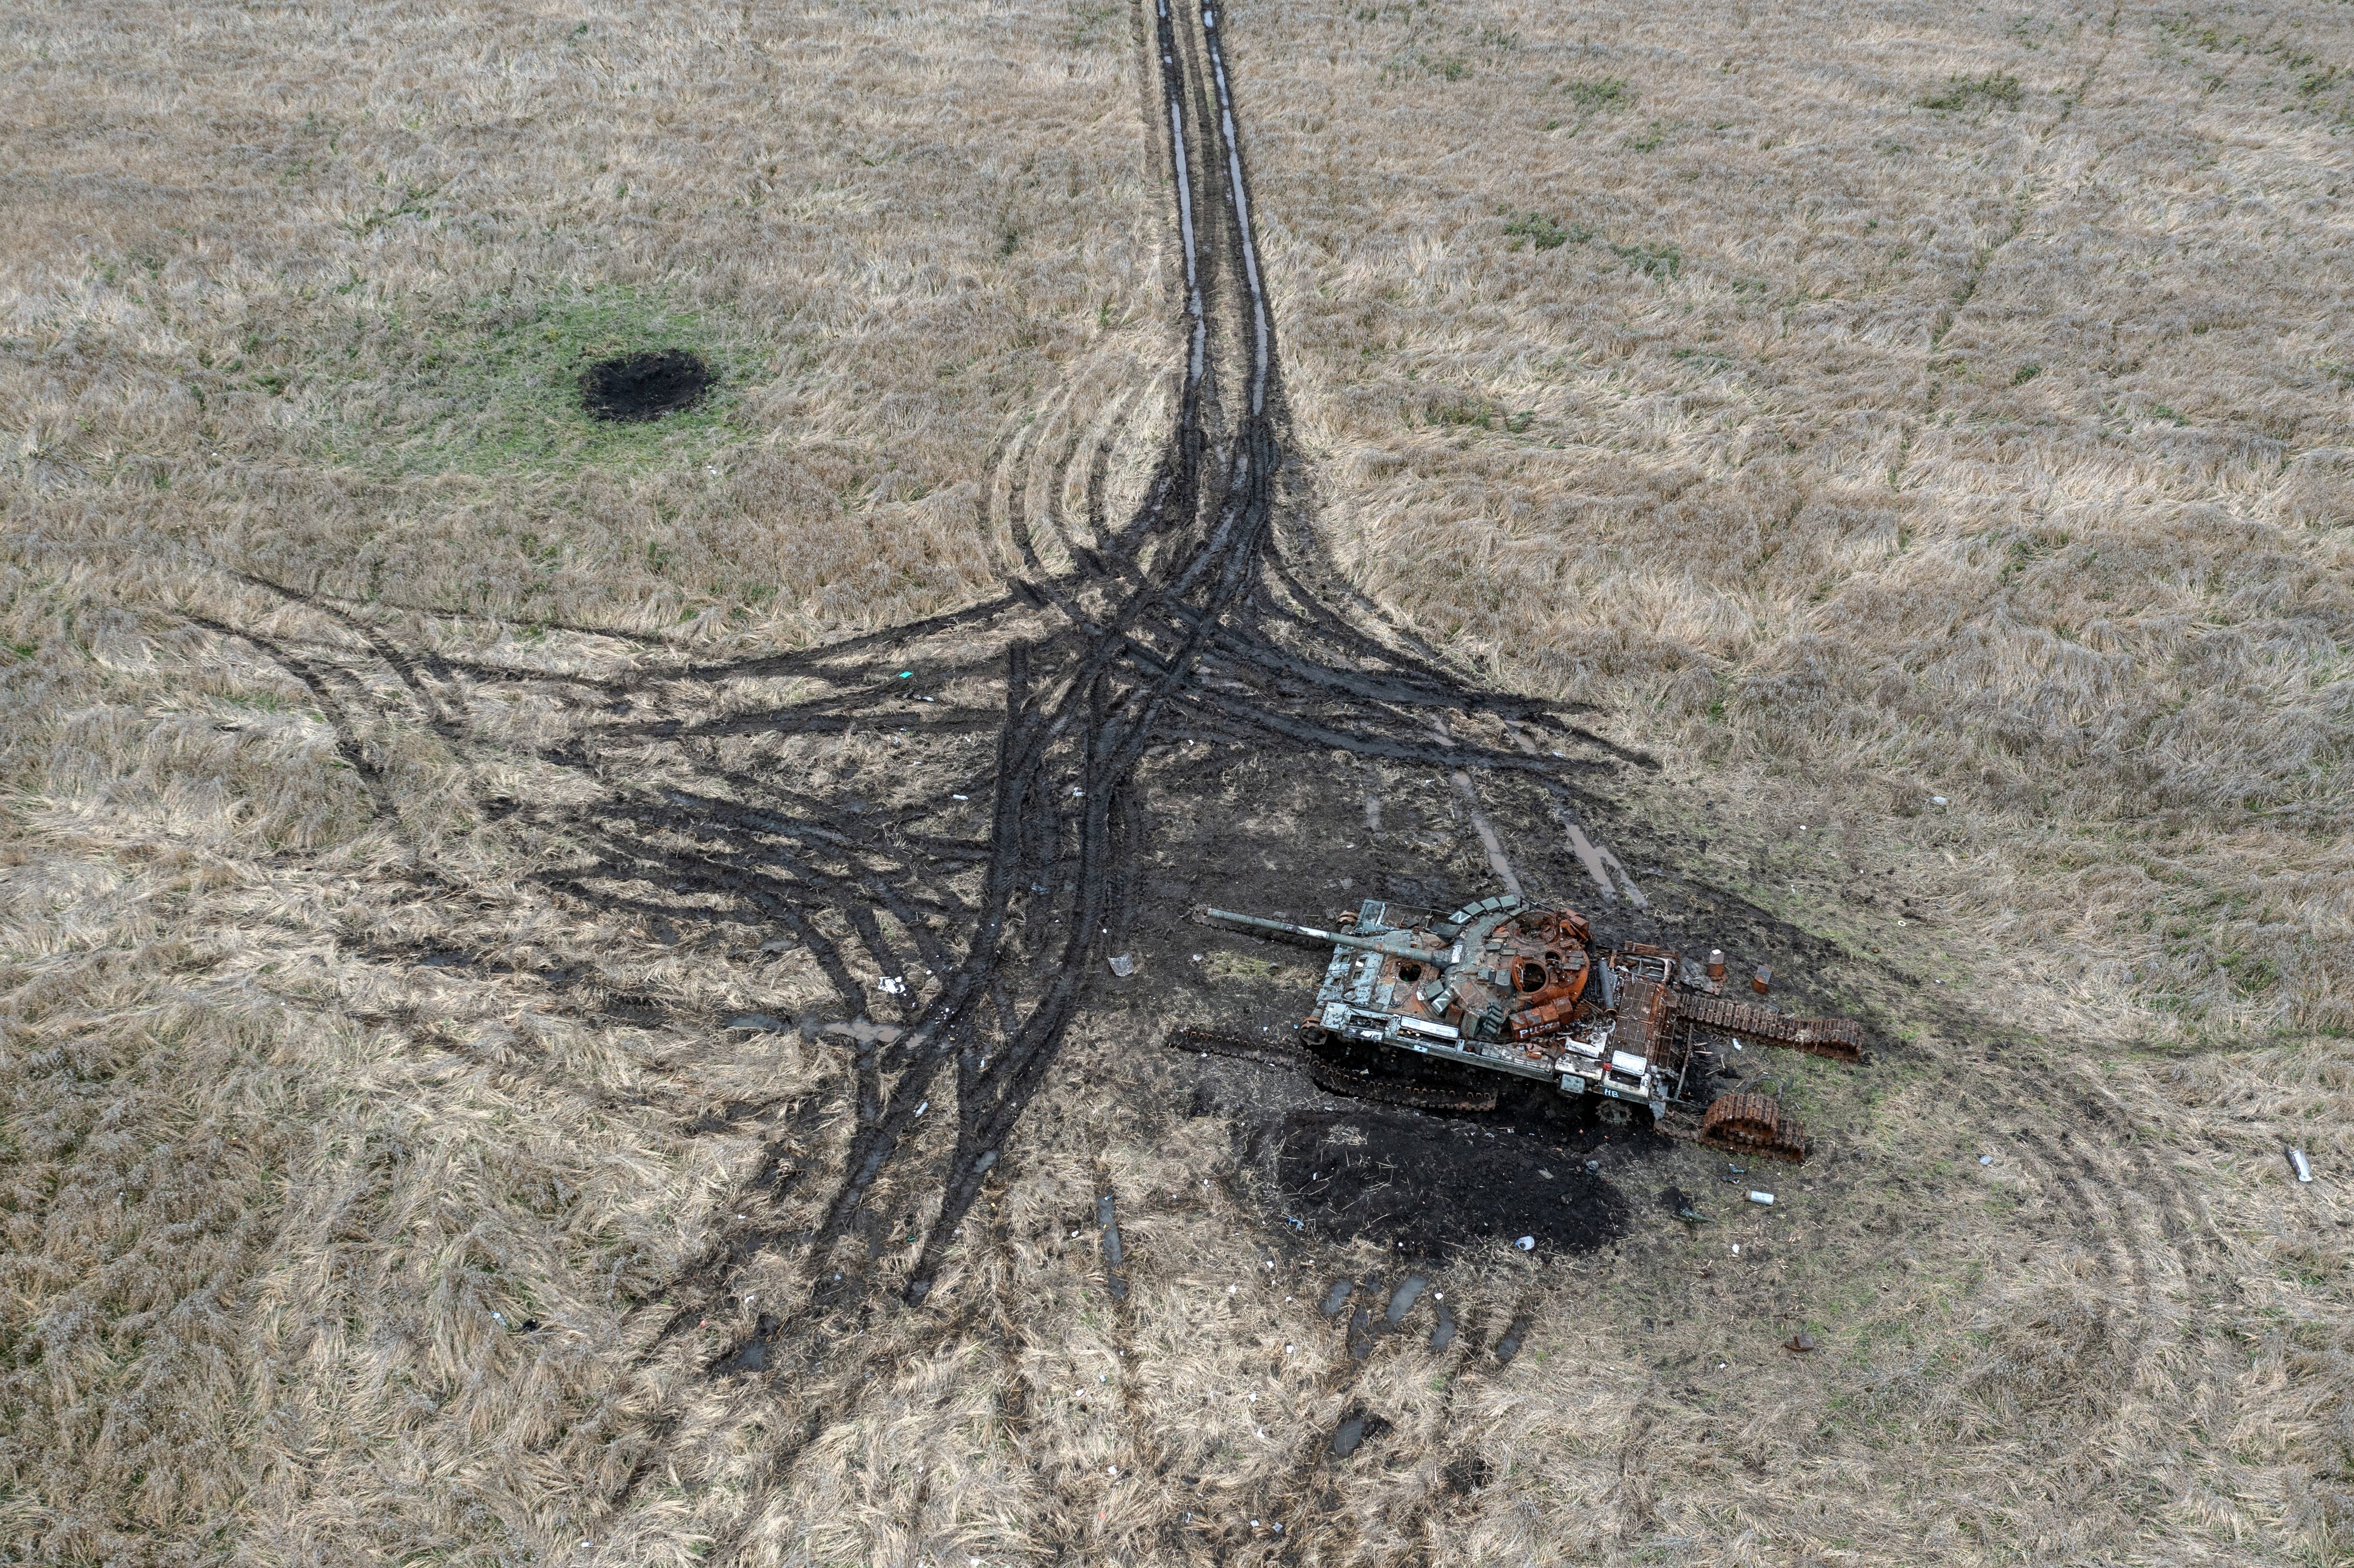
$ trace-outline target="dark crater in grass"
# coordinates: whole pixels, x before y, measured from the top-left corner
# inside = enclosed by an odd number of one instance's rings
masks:
[[[593,418],[612,422],[642,422],[693,407],[716,382],[717,376],[700,356],[684,350],[669,349],[620,355],[594,363],[584,371],[580,382],[583,408]]]
[[[1274,1126],[1276,1178],[1288,1218],[1331,1240],[1372,1239],[1411,1257],[1442,1260],[1460,1249],[1511,1244],[1524,1235],[1547,1253],[1580,1253],[1608,1244],[1629,1228],[1629,1204],[1606,1175],[1659,1142],[1652,1133],[1609,1132],[1578,1119],[1575,1107],[1546,1105],[1532,1100],[1481,1118],[1431,1115],[1358,1100],[1342,1108],[1294,1110]],[[1589,1173],[1588,1159],[1603,1168]]]

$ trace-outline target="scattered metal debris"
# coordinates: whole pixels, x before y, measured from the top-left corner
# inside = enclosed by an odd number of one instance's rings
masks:
[[[1816,1342],[1810,1334],[1802,1330],[1797,1333],[1788,1340],[1785,1341],[1785,1348],[1792,1351],[1801,1353],[1809,1353],[1817,1349]]]

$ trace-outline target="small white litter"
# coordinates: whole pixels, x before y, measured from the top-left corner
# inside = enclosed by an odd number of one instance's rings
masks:
[[[2290,1148],[2288,1151],[2288,1157],[2300,1182],[2310,1182],[2315,1179],[2306,1152],[2301,1148]]]
[[[1108,968],[1119,978],[1129,978],[1135,972],[1136,967],[1134,960],[1130,955],[1124,953],[1108,959]]]
[[[1535,1241],[1533,1235],[1523,1235],[1516,1240],[1513,1245],[1520,1250],[1526,1252],[1534,1250]]]
[[[1947,798],[1938,795],[1933,795],[1930,799],[1933,805],[1942,808],[1949,803]]]
[[[951,794],[950,799],[959,801],[964,801],[969,800],[969,797],[963,794]]]
[[[1979,1156],[1978,1163],[1982,1166],[1990,1166],[1993,1162],[1993,1157],[1989,1154]]]
[[[1774,1193],[1752,1190],[1747,1195],[1750,1202],[1762,1205],[1770,1206],[1776,1202]]]

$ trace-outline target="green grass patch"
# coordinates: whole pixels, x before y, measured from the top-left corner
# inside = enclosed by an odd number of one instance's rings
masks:
[[[1973,77],[1954,76],[1918,101],[1922,108],[1952,111],[1965,111],[1977,106],[2016,108],[2023,99],[2024,89],[2017,78],[2005,71]]]
[[[766,348],[726,320],[673,303],[662,290],[609,285],[568,291],[530,302],[496,295],[414,323],[396,311],[362,318],[344,361],[312,380],[329,404],[323,432],[330,461],[380,471],[495,475],[595,467],[646,469],[690,461],[735,438],[731,418],[741,386],[769,374]],[[697,405],[642,424],[592,419],[580,406],[580,376],[590,364],[610,356],[666,348],[694,351],[715,371],[718,381]]]
[[[1512,216],[1504,226],[1504,233],[1511,238],[1509,249],[1518,250],[1525,244],[1540,251],[1553,249],[1569,243],[1583,243],[1593,238],[1594,230],[1581,226],[1564,227],[1548,215],[1532,211]]]
[[[1647,276],[1672,279],[1680,275],[1682,258],[1679,247],[1671,243],[1654,245],[1642,244],[1622,245],[1613,243],[1609,249],[1632,270]]]
[[[1624,79],[1613,77],[1575,79],[1563,84],[1561,91],[1581,110],[1589,113],[1607,108],[1622,107],[1633,101],[1634,96]]]
[[[1533,422],[1537,411],[1532,408],[1510,412],[1492,402],[1478,398],[1452,399],[1438,397],[1426,402],[1422,409],[1423,420],[1428,426],[1488,431],[1501,430],[1514,434],[1524,433]]]
[[[1472,73],[1474,66],[1469,57],[1462,52],[1438,53],[1416,48],[1404,53],[1383,65],[1380,75],[1383,82],[1394,82],[1420,76],[1435,77],[1448,82],[1461,81]]]
[[[1214,979],[1247,981],[1263,981],[1274,980],[1279,972],[1278,966],[1272,960],[1225,951],[1213,951],[1206,959],[1203,968]]]
[[[1671,359],[1685,363],[1688,367],[1711,376],[1720,373],[1731,367],[1734,362],[1731,356],[1720,353],[1688,347],[1671,350]]]
[[[1493,405],[1476,401],[1440,403],[1429,410],[1429,421],[1437,426],[1491,429],[1497,414]]]

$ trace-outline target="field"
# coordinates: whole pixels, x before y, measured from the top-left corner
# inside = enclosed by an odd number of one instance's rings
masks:
[[[2320,1563],[2354,1555],[2354,798],[2344,783],[2354,729],[2354,14],[2340,5],[1578,9],[1479,0],[1193,9],[1098,2],[186,6],[37,0],[8,16],[0,217],[0,1560],[75,1563]],[[1533,1099],[1454,1117],[1334,1097],[1282,1066],[1163,1048],[1172,1023],[1271,1035],[1298,1016],[1321,959],[1201,925],[1203,902],[1320,920],[1368,895],[1438,908],[1495,890],[1497,858],[1602,929],[1771,965],[1778,1001],[1867,1021],[1867,1062],[1759,1064],[1818,1135],[1808,1165],[1759,1171]],[[719,385],[690,412],[612,425],[578,406],[588,361],[670,346],[701,354]]]

